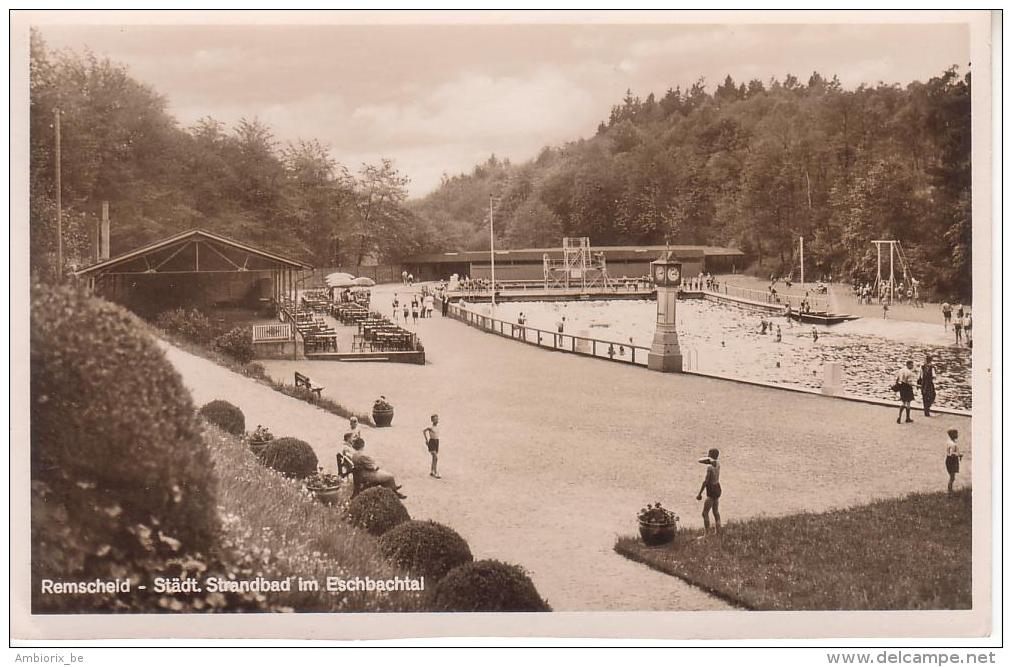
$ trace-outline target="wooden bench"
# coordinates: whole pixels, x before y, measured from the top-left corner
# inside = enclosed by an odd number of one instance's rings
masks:
[[[304,387],[315,393],[319,398],[324,387],[320,386],[313,386],[309,377],[295,371],[294,375],[296,387]]]

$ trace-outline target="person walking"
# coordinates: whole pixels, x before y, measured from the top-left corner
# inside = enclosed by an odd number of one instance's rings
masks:
[[[951,305],[947,302],[945,302],[941,305],[941,309],[943,317],[943,324],[946,331],[948,330],[948,327],[951,321],[952,311]]]
[[[899,392],[901,404],[896,422],[901,424],[904,408],[906,411],[906,423],[912,423],[911,412],[911,403],[914,398],[914,385],[916,382],[916,375],[913,370],[914,365],[912,360],[908,360],[903,368],[902,367],[897,375],[893,390]]]
[[[957,310],[957,314],[953,322],[953,326],[955,334],[955,341],[956,345],[961,345],[963,337],[962,335],[964,322],[962,316],[958,314]]]
[[[441,308],[441,315],[444,317],[448,317],[449,299],[445,291],[442,295]]]
[[[417,325],[418,323],[419,308],[417,300],[413,300],[411,310],[411,314],[414,325]]]
[[[399,319],[399,303],[398,298],[395,292],[392,304],[393,320],[396,321]]]
[[[889,303],[884,295],[881,299],[881,304],[883,311],[883,319],[888,319]]]
[[[423,436],[425,439],[426,445],[431,457],[431,461],[430,476],[437,479],[441,479],[437,469],[438,465],[439,439],[439,415],[434,413],[431,417],[431,425],[423,429]]]
[[[972,347],[972,313],[968,311],[963,321],[963,330],[965,342],[967,346]]]
[[[719,512],[719,501],[722,491],[719,479],[720,475],[719,450],[711,447],[706,457],[699,459],[699,463],[705,464],[707,468],[704,478],[696,499],[701,500],[705,490],[706,496],[702,513],[704,524],[704,537],[710,533],[710,519],[709,515],[712,511],[714,522],[714,535],[721,531],[721,520]]]
[[[776,342],[779,343],[782,341],[782,337],[781,328],[778,324],[776,327]]]
[[[407,285],[408,281],[408,273],[405,269],[402,272],[402,284]]]
[[[556,341],[556,347],[560,347],[563,343],[563,339],[562,334],[564,333],[565,323],[566,318],[563,315],[560,320],[558,320],[556,324],[557,328]]]
[[[920,376],[917,382],[922,396],[923,410],[925,417],[931,417],[930,408],[934,402],[936,397],[936,393],[934,379],[935,370],[933,366],[931,355],[926,355],[925,360],[920,369]]]
[[[960,462],[963,456],[958,447],[958,430],[954,429],[947,430],[948,439],[946,446],[946,453],[945,462],[946,470],[949,476],[947,488],[947,493],[952,494],[955,477],[960,468]]]

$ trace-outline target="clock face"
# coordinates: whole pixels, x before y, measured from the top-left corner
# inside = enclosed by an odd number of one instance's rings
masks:
[[[680,274],[678,268],[673,267],[668,270],[667,274],[669,281],[675,282],[679,280]]]
[[[662,267],[657,267],[655,271],[655,276],[658,281],[663,280],[665,275],[665,269]]]

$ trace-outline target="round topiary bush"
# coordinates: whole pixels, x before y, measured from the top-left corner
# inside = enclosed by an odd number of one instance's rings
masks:
[[[410,520],[410,516],[406,508],[393,491],[384,487],[372,487],[362,492],[350,501],[348,508],[349,517],[353,525],[364,529],[374,535],[381,535],[397,525]]]
[[[233,435],[242,437],[245,433],[245,417],[240,408],[224,400],[214,400],[200,408],[199,414],[210,423]]]
[[[466,541],[456,532],[447,526],[431,521],[412,520],[403,522],[385,532],[380,539],[379,545],[384,556],[397,564],[418,574],[437,580],[441,578],[453,568],[473,560],[472,554]]]
[[[450,571],[437,585],[431,598],[433,611],[488,612],[532,612],[551,611],[551,607],[542,599],[528,575],[518,566],[494,560],[483,560],[458,566]]]
[[[163,353],[136,317],[119,307],[69,288],[35,286],[32,290],[30,370],[31,433],[32,612],[95,609],[116,610],[141,608],[158,602],[158,595],[99,593],[83,596],[42,594],[39,580],[84,581],[132,578],[150,582],[152,568],[185,554],[212,549],[218,532],[215,471],[189,393]]]
[[[316,472],[318,464],[318,458],[310,445],[302,440],[290,437],[282,437],[271,441],[261,455],[262,463],[288,477],[301,480]]]

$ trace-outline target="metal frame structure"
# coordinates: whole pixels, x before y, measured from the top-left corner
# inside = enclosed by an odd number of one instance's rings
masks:
[[[901,243],[897,240],[874,240],[870,242],[876,246],[877,252],[877,270],[875,284],[875,292],[881,295],[883,283],[888,286],[886,295],[890,304],[895,297],[896,285],[895,265],[898,260],[905,283],[916,282],[903,252]],[[882,253],[883,245],[887,245],[889,249],[889,268],[888,279],[884,279],[882,273]]]
[[[563,260],[552,259],[547,252],[543,254],[544,285],[546,289],[558,288],[569,289],[577,288],[584,291],[593,288],[609,288],[610,284],[604,253],[592,253],[589,237],[565,237],[563,241]]]

